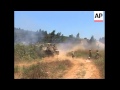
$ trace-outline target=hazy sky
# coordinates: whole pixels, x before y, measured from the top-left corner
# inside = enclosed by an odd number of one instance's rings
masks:
[[[56,34],[57,32],[61,32],[63,35],[67,36],[71,34],[73,34],[75,37],[77,33],[80,33],[80,37],[82,38],[86,38],[85,37],[89,39],[93,34],[95,38],[98,39],[101,37],[103,37],[105,33],[105,22],[94,22],[94,11],[15,11],[14,14],[14,27],[23,29],[28,30],[36,31],[40,29],[45,30],[47,30],[47,32],[52,32],[50,31],[56,30]]]

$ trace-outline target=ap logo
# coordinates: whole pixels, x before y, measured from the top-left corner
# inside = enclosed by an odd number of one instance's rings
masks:
[[[94,22],[103,22],[103,11],[94,11]]]

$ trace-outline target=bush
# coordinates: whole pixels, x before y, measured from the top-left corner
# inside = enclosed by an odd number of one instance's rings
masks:
[[[96,65],[100,72],[99,72],[101,77],[104,79],[105,77],[105,59],[104,58],[100,58],[96,60],[93,60],[94,64]]]
[[[14,68],[14,73],[18,73],[19,72],[19,68],[20,67],[16,66]]]
[[[69,60],[65,60],[63,61],[55,61],[47,63],[41,63],[43,62],[39,63],[35,64],[37,65],[33,65],[29,67],[24,68],[23,71],[23,76],[22,74],[23,78],[30,79],[47,79],[58,78],[62,77],[63,74],[64,76],[64,71],[73,65],[72,64]]]
[[[29,60],[34,59],[32,60],[36,59],[40,59],[45,56],[43,52],[39,49],[40,48],[34,45],[26,45],[16,44],[14,47],[14,48],[15,61],[25,60]]]

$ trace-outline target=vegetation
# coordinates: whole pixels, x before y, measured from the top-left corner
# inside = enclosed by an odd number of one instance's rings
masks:
[[[16,44],[14,47],[14,48],[15,61],[17,61],[30,60],[28,61],[36,59],[40,58],[38,59],[40,59],[45,56],[45,54],[41,52],[41,48],[36,46],[37,45],[28,45]]]
[[[43,30],[41,30],[41,29],[35,32],[31,31],[24,30],[19,28],[14,28],[14,37],[15,43],[22,43],[26,44],[35,43],[61,43],[65,42],[70,41],[73,43],[79,42],[81,40],[80,36],[80,32],[79,34],[78,32],[76,36],[74,36],[72,34],[68,36],[64,36],[61,32],[56,33],[56,32],[54,29],[52,32],[48,33],[47,31]],[[91,36],[90,41],[89,39],[87,40],[91,43],[96,41],[95,40],[94,36]],[[103,42],[104,41],[104,37],[101,37],[99,41]],[[87,39],[86,37],[85,39]]]
[[[24,67],[26,66],[20,67],[22,66],[15,66],[14,70],[15,68],[15,74],[20,76],[18,77],[24,79],[24,78],[27,79],[55,79],[60,78],[64,75],[65,71],[65,70],[69,69],[72,65],[72,63],[68,60],[59,61],[55,60],[57,61],[43,63],[41,62],[37,62],[39,63],[28,66]]]

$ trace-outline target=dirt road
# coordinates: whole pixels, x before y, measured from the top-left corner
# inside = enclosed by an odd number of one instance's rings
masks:
[[[82,59],[74,59],[76,60],[72,60],[72,64],[73,62],[74,66],[65,72],[67,73],[62,77],[65,79],[100,79],[101,78],[99,72],[99,71],[96,67],[92,62],[93,61],[90,61]]]
[[[94,64],[92,60],[86,60],[82,58],[75,58],[73,59],[70,57],[65,56],[65,54],[61,55],[57,58],[58,57],[53,58],[55,59],[51,58],[51,60],[49,58],[46,58],[42,61],[47,62],[51,62],[52,59],[52,61],[59,59],[57,60],[69,60],[73,63],[73,67],[72,67],[65,71],[66,73],[67,74],[63,75],[63,79],[101,79],[99,71],[95,65]]]

